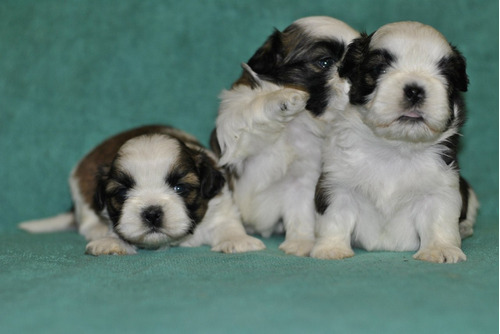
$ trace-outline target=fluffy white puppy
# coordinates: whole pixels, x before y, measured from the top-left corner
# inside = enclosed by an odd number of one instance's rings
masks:
[[[165,126],[145,126],[121,133],[106,140],[84,157],[73,170],[69,181],[75,210],[52,218],[21,223],[20,228],[32,232],[51,232],[77,227],[80,233],[89,241],[86,247],[86,253],[94,255],[113,254],[135,254],[137,247],[154,249],[177,245],[186,246],[212,245],[212,250],[229,253],[259,250],[265,248],[261,241],[246,234],[222,173],[216,165],[215,156],[207,150],[193,137],[179,130]]]
[[[413,257],[424,261],[453,263],[467,259],[461,249],[461,239],[472,234],[478,203],[476,196],[465,180],[460,177],[457,156],[459,130],[464,120],[464,104],[460,93],[468,89],[465,59],[435,28],[416,22],[400,22],[383,26],[370,36],[364,35],[351,44],[339,73],[341,77],[347,77],[353,85],[350,91],[350,105],[341,113],[336,112],[323,149],[323,169],[317,188],[315,201],[319,217],[317,223],[318,239],[310,255],[317,258],[340,259],[354,255],[351,245],[369,250],[418,251]]]
[[[348,84],[337,77],[337,66],[351,40],[359,36],[358,32],[339,20],[327,17],[306,17],[298,20],[281,32],[276,30],[243,67],[243,74],[233,85],[231,89],[220,93],[221,103],[211,146],[220,156],[219,164],[228,170],[230,177],[230,186],[246,227],[250,231],[259,233],[266,237],[277,231],[286,230],[286,238],[279,248],[287,253],[307,257],[314,244],[314,190],[320,171],[322,130],[323,124],[319,117],[326,107],[343,109],[347,103]]]

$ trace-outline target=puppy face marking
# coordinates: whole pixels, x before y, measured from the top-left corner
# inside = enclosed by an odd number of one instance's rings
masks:
[[[467,83],[464,60],[439,32],[431,27],[415,22],[406,22],[386,25],[370,36],[365,35],[353,43],[346,58],[346,62],[340,73],[350,79],[352,83],[350,98],[352,104],[364,106],[363,120],[377,135],[392,140],[401,140],[413,142],[431,142],[437,139],[453,125],[456,117],[453,105],[457,99],[457,92],[466,89]],[[463,62],[463,66],[455,66],[453,70],[448,65],[451,59],[460,59],[453,64]]]
[[[307,91],[311,96],[306,107],[313,114],[317,116],[322,114],[331,99],[330,95],[342,96],[345,90],[336,73],[337,66],[343,57],[348,43],[359,35],[356,31],[341,21],[327,17],[307,17],[296,21],[282,32],[275,31],[247,63],[262,79],[279,85],[283,85]],[[237,83],[256,84],[249,75],[244,75]],[[338,102],[344,104],[343,100]]]
[[[203,195],[200,178],[206,177],[201,173],[204,152],[191,149],[176,139],[171,138],[164,135],[151,135],[137,137],[126,142],[120,149],[107,173],[103,178],[103,188],[106,210],[112,222],[114,231],[123,239],[131,243],[144,247],[155,248],[167,243],[171,240],[180,238],[192,232],[197,223],[201,221],[207,209],[209,198]],[[224,183],[220,184],[212,192],[217,193]]]

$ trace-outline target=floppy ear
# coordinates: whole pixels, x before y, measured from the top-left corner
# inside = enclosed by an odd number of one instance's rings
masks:
[[[450,81],[451,85],[460,91],[467,92],[469,80],[466,71],[466,61],[462,54],[453,46],[451,45],[453,51],[453,55],[445,60],[443,66],[443,70],[444,74]]]
[[[283,60],[283,54],[282,33],[278,30],[276,28],[274,32],[267,40],[256,52],[250,59],[248,62],[248,66],[254,71],[260,75],[270,75]]]
[[[246,81],[250,84],[251,88],[254,88],[262,86],[262,81],[259,77],[257,73],[255,73],[249,65],[245,63],[240,64],[242,65],[243,71],[242,78],[248,80]]]
[[[339,69],[339,76],[346,78],[350,81],[351,85],[349,93],[349,99],[352,104],[364,104],[366,101],[366,86],[363,81],[362,65],[365,59],[365,55],[367,55],[369,51],[369,46],[372,35],[368,35],[365,33],[361,33],[361,37],[356,39],[350,44]]]
[[[346,53],[343,58],[342,62],[339,68],[339,76],[346,78],[353,82],[354,80],[359,74],[361,63],[363,62],[364,56],[368,50],[369,43],[371,39],[371,36],[369,36],[365,33],[361,33],[361,37],[355,39],[348,45]]]
[[[210,158],[203,152],[200,152],[197,159],[199,172],[200,176],[200,188],[202,197],[206,199],[210,199],[217,195],[221,190],[225,183],[225,179],[222,173],[216,166],[215,162]]]
[[[106,203],[105,202],[105,197],[106,186],[109,178],[108,176],[110,168],[108,165],[102,165],[98,167],[98,171],[96,177],[96,187],[93,200],[93,208],[97,211],[102,211],[105,207]]]

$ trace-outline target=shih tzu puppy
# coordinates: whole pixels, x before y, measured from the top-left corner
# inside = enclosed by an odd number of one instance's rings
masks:
[[[317,241],[311,253],[312,257],[328,259],[343,259],[354,255],[351,246],[372,250],[417,251],[413,258],[426,261],[452,263],[467,260],[461,249],[461,239],[472,234],[478,206],[476,195],[466,181],[460,176],[457,154],[460,127],[464,121],[464,104],[461,94],[467,90],[468,82],[465,59],[440,33],[430,26],[415,22],[400,22],[383,26],[370,36],[364,34],[351,44],[339,73],[341,77],[348,78],[352,85],[349,95],[350,103],[343,112],[336,112],[323,147],[323,167],[316,191],[315,202],[318,214],[317,229]]]
[[[20,228],[32,232],[51,232],[77,227],[79,232],[89,241],[86,247],[86,253],[94,255],[113,254],[135,254],[137,248],[156,249],[174,245],[187,246],[211,245],[213,250],[227,253],[259,250],[265,248],[261,241],[246,234],[222,173],[216,165],[215,155],[207,150],[193,137],[179,130],[165,126],[145,126],[121,133],[106,140],[84,157],[73,170],[69,180],[74,207],[74,211],[51,218],[21,223]]]
[[[358,32],[339,20],[327,17],[306,17],[298,20],[281,32],[276,30],[243,67],[243,73],[230,90],[223,91],[220,96],[221,102],[211,142],[212,149],[220,155],[219,165],[225,167],[230,176],[230,186],[247,230],[259,233],[266,237],[277,231],[286,231],[285,241],[279,247],[286,253],[301,256],[308,256],[314,244],[314,222],[315,218],[314,199],[315,185],[320,173],[321,149],[324,121],[321,117],[327,106],[331,109],[343,109],[348,101],[346,80],[339,80],[336,70],[350,41],[359,36]]]

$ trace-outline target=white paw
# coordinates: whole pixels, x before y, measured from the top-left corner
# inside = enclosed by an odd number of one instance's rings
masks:
[[[306,104],[309,97],[308,93],[300,90],[289,88],[285,88],[274,93],[277,94],[277,106],[273,108],[272,113],[273,113],[272,117],[276,119],[277,121],[285,123],[290,121],[295,118],[296,115],[305,109]]]
[[[355,254],[351,248],[345,246],[326,244],[316,244],[313,248],[310,255],[311,257],[319,259],[325,259],[338,260],[353,257]]]
[[[238,253],[252,251],[257,251],[265,249],[264,243],[260,240],[256,238],[249,236],[242,236],[234,238],[224,240],[213,246],[211,250],[215,252],[232,253]]]
[[[130,245],[122,240],[114,237],[107,237],[95,240],[88,243],[86,247],[86,254],[95,255],[95,256],[102,255],[121,255],[136,254],[135,247]]]
[[[473,222],[472,222],[469,220],[465,220],[459,224],[459,230],[461,239],[464,239],[468,237],[473,235]]]
[[[286,240],[278,247],[287,254],[299,256],[309,256],[310,253],[314,245],[314,240],[302,239],[293,239],[289,240]]]
[[[451,246],[433,246],[424,249],[420,249],[413,257],[418,260],[439,263],[455,263],[463,261],[466,261],[466,256],[459,247]]]

